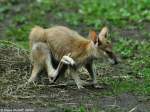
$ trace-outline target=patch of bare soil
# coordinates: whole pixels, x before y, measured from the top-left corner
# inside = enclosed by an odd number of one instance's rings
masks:
[[[129,26],[122,28],[118,28],[113,26],[111,31],[114,35],[115,34],[113,38],[115,40],[117,40],[118,37],[126,38],[128,39],[141,40],[139,41],[144,40],[148,40],[149,42],[150,38],[149,39],[150,35],[150,32],[149,34],[150,28],[150,23],[148,22],[143,22],[139,23],[134,25],[135,24],[131,24],[131,26]]]
[[[146,112],[150,111],[150,100],[144,100],[144,97],[135,95],[131,93],[125,93],[123,94],[110,96],[105,94],[103,96],[102,93],[112,92],[111,85],[100,84],[103,88],[95,89],[91,86],[84,88],[86,89],[78,90],[75,84],[72,84],[72,80],[64,78],[60,81],[55,84],[51,85],[45,82],[48,78],[42,74],[47,74],[42,71],[40,81],[42,82],[39,84],[24,85],[31,73],[31,69],[32,67],[29,59],[28,52],[18,47],[12,43],[3,41],[0,44],[0,109],[23,109],[27,111],[27,109],[37,112],[56,112],[54,111],[61,112],[65,110],[65,109],[72,108],[74,109],[83,106],[89,111],[93,109],[100,110],[110,111],[115,110],[115,112],[125,112],[133,110],[133,112]],[[110,68],[107,71],[105,67],[101,69],[97,68],[99,72],[99,79],[103,75],[115,72],[115,70]],[[86,74],[86,72],[81,69],[81,74]],[[118,67],[119,71],[123,68]]]

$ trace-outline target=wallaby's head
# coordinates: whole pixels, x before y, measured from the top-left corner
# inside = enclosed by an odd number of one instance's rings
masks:
[[[108,55],[108,56],[113,62],[113,64],[117,64],[118,62],[116,55],[113,53],[112,49],[112,45],[110,40],[108,40],[108,28],[107,27],[103,27],[101,31],[100,31],[98,35],[97,35],[95,31],[90,31],[89,35],[93,42],[95,47],[96,47],[98,53],[96,54],[100,54],[103,50],[104,53]]]

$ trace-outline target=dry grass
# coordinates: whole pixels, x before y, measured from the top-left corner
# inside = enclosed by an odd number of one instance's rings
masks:
[[[17,94],[17,92],[20,93],[17,88],[19,88],[19,86],[26,82],[31,71],[31,66],[28,54],[28,51],[24,50],[25,49],[20,48],[16,45],[13,43],[6,41],[0,41],[0,86],[0,91],[1,95],[0,97],[3,98],[7,96],[9,96]]]
[[[41,85],[46,83],[47,77],[46,74],[44,77],[43,75],[47,73],[44,72],[40,73],[42,77],[39,82],[43,84],[38,84],[38,85],[34,83],[29,86],[30,85],[25,85],[25,84],[29,78],[29,77],[31,73],[32,66],[30,62],[29,56],[29,52],[26,50],[25,50],[13,43],[8,41],[0,41],[0,93],[1,93],[0,97],[0,101],[4,102],[6,101],[10,102],[11,99],[16,100],[17,97],[17,99],[24,98],[34,98],[36,94],[38,94],[37,90],[38,91],[42,90],[44,88],[53,88],[58,87],[60,88],[68,86],[69,85],[64,83],[59,84],[47,85]],[[75,85],[75,83],[73,85],[71,82],[70,86]]]

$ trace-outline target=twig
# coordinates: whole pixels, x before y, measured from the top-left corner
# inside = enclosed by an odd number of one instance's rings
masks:
[[[137,109],[137,106],[136,106],[129,111],[130,112],[132,112]]]
[[[10,97],[18,99],[32,99],[37,97],[42,98],[48,98],[48,96],[37,96],[35,95],[31,96],[27,96],[15,95],[10,95],[12,96],[8,96]]]
[[[73,82],[70,82],[66,83],[57,84],[45,85],[36,85],[39,87],[62,87],[71,86],[75,86],[77,85]],[[94,85],[91,81],[90,83],[88,82],[83,85],[84,86],[94,86]]]

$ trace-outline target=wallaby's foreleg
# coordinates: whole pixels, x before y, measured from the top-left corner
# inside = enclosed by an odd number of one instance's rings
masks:
[[[79,75],[80,73],[76,70],[72,70],[72,71],[71,75],[75,82],[79,90],[80,89],[85,88],[83,87],[89,84],[89,83],[85,81],[80,79]]]
[[[97,78],[96,69],[95,65],[91,62],[91,63],[86,64],[85,67],[89,73],[92,79],[94,84],[98,83],[97,82]]]

